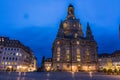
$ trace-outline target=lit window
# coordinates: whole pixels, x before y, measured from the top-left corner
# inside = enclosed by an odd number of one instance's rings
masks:
[[[77,61],[80,61],[80,55],[77,55]]]
[[[97,60],[101,61],[103,60],[99,59]]]
[[[60,47],[58,47],[57,50],[57,61],[60,61]]]
[[[76,32],[74,36],[76,39],[78,36],[78,34]]]
[[[77,41],[77,44],[79,44],[79,41]]]
[[[80,49],[77,49],[77,55],[76,58],[77,56],[77,61],[80,61]]]
[[[57,52],[57,55],[60,55],[60,52]]]
[[[72,18],[75,19],[75,17]]]
[[[89,55],[89,52],[87,48],[86,55]]]
[[[59,53],[57,56],[60,57]]]
[[[57,61],[60,61],[60,54],[57,54]]]
[[[67,28],[67,24],[66,21],[63,25],[64,28]]]
[[[68,50],[66,50],[66,57],[67,61],[70,61],[70,51]]]
[[[13,62],[13,65],[15,65],[15,62]]]
[[[2,41],[4,41],[4,38],[2,38]]]
[[[75,27],[77,25],[74,24],[73,26]]]
[[[66,57],[68,62],[69,60],[70,62],[70,56],[68,55]]]
[[[89,50],[87,48],[86,55],[86,59],[88,63],[90,61],[90,57]]]
[[[16,55],[17,57],[19,53],[16,53]]]
[[[7,62],[5,62],[5,65],[7,65]]]
[[[77,58],[80,58],[80,55],[77,55]]]
[[[16,65],[18,63],[15,62],[14,64]]]
[[[80,54],[80,49],[77,49],[77,54]]]
[[[68,50],[66,50],[66,54],[69,54],[70,51]]]
[[[60,52],[60,47],[58,47],[57,50],[58,51]]]
[[[22,54],[19,55],[22,56]]]
[[[57,65],[57,69],[58,69],[60,65],[58,63]]]
[[[12,66],[14,63],[15,62],[11,62]]]
[[[59,40],[58,42],[57,40],[57,44],[60,44]]]
[[[8,65],[10,65],[10,62],[8,62]]]
[[[77,59],[77,61],[80,61],[80,59]]]
[[[4,62],[1,63],[4,64]]]
[[[57,61],[60,61],[60,58],[57,58]]]

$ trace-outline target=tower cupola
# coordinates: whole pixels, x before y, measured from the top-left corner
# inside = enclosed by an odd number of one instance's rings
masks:
[[[72,4],[71,3],[68,7],[68,14],[67,19],[75,19],[74,10],[74,8]]]

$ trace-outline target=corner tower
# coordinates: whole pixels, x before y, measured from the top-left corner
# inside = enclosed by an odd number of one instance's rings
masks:
[[[94,40],[94,37],[93,37],[91,29],[89,23],[87,23],[87,27],[86,34],[86,38],[90,40]]]

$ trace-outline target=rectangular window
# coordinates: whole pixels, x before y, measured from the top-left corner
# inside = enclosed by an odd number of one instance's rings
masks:
[[[57,61],[60,61],[60,47],[58,47],[57,50]]]

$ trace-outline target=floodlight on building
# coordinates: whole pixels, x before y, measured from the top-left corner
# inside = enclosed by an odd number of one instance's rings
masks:
[[[49,66],[45,69],[48,71],[50,71],[50,66]]]

